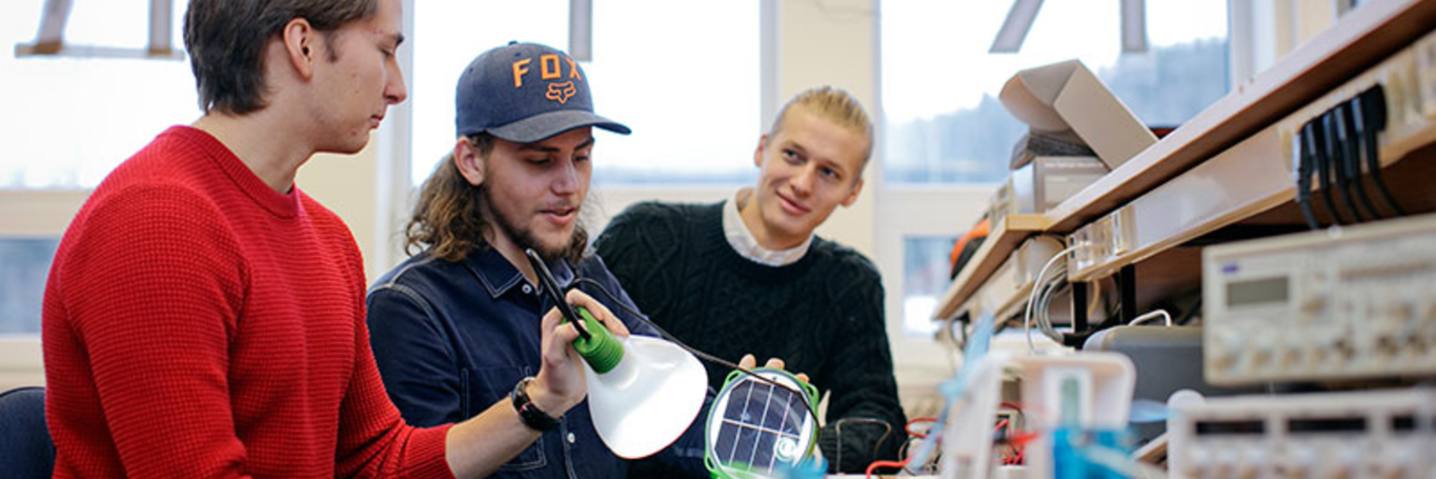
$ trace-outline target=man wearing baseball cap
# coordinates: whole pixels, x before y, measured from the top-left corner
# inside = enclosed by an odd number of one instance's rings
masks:
[[[541,357],[540,320],[555,314],[523,252],[530,247],[541,254],[562,288],[579,284],[568,296],[613,312],[628,332],[653,336],[657,332],[635,316],[637,309],[602,261],[587,251],[587,234],[580,218],[592,171],[593,127],[627,135],[628,127],[595,114],[587,77],[576,61],[559,50],[533,43],[513,43],[483,52],[468,66],[458,81],[456,100],[457,139],[452,151],[425,182],[413,215],[405,230],[409,250],[417,253],[377,281],[366,298],[372,345],[386,389],[406,420],[418,426],[462,421],[496,404],[512,401],[523,414],[526,426],[543,434],[536,442],[501,467],[493,477],[626,477],[631,464],[611,453],[596,434],[586,402],[571,404],[549,402],[537,395],[545,379],[540,373],[549,358]],[[665,468],[664,476],[705,477],[700,420],[683,438],[642,465]]]

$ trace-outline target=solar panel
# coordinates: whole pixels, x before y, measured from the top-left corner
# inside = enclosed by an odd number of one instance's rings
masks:
[[[768,478],[778,471],[786,471],[810,456],[816,441],[816,421],[810,415],[804,401],[811,405],[816,395],[816,390],[785,371],[760,367],[755,372],[789,387],[780,387],[754,378],[735,370],[714,401],[707,424],[706,459],[710,470],[718,477],[743,478]]]

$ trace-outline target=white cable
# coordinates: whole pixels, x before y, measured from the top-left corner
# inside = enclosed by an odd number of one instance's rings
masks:
[[[1060,288],[1061,282],[1060,278],[1066,277],[1066,267],[1058,265],[1052,270],[1052,277],[1045,278],[1032,306],[1033,322],[1037,331],[1048,337],[1060,342],[1061,338],[1051,326],[1050,323],[1044,322],[1046,308],[1049,303],[1049,298]]]
[[[1029,297],[1024,315],[1024,329],[1027,343],[1030,353],[1036,353],[1036,348],[1031,336],[1031,329],[1032,311],[1038,291],[1045,282],[1046,271],[1059,259],[1064,258],[1070,253],[1081,247],[1085,247],[1085,243],[1071,246],[1062,250],[1048,260],[1034,280],[1031,293]]]
[[[1054,276],[1044,287],[1043,291],[1039,294],[1035,305],[1034,320],[1038,327],[1039,331],[1056,342],[1062,342],[1063,338],[1053,325],[1050,316],[1050,305],[1055,296],[1071,288],[1064,289],[1067,272],[1066,264],[1054,268]]]
[[[1090,282],[1092,289],[1091,296],[1089,301],[1088,310],[1088,317],[1091,318],[1096,317],[1096,311],[1103,305],[1101,299],[1102,290],[1101,287],[1101,280],[1100,279]]]
[[[1141,324],[1159,316],[1163,317],[1165,320],[1165,325],[1170,328],[1173,324],[1171,316],[1168,312],[1163,309],[1156,309],[1154,310],[1139,316],[1131,321],[1129,325],[1133,326]]]

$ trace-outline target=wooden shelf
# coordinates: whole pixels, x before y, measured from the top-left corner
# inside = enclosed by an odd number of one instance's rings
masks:
[[[1235,86],[1231,92],[1163,139],[1044,214],[1014,216],[997,226],[941,298],[933,318],[942,321],[953,317],[1025,238],[1038,233],[1066,235],[1105,217],[1144,196],[1167,196],[1178,186],[1158,188],[1218,155],[1236,156],[1233,146],[1246,142],[1240,150],[1254,151],[1274,163],[1262,170],[1288,182],[1283,160],[1281,131],[1274,131],[1275,124],[1289,117],[1430,33],[1436,22],[1436,0],[1373,0],[1346,14],[1335,25],[1282,58],[1275,66],[1248,82]],[[1216,212],[1202,225],[1190,225],[1163,241],[1141,241],[1122,248],[1142,246],[1141,252],[1127,249],[1105,253],[1122,256],[1115,261],[1098,259],[1101,264],[1089,265],[1086,277],[1096,277],[1117,265],[1134,263],[1200,234],[1266,211],[1290,196],[1290,189],[1263,184],[1231,209]],[[1182,195],[1223,193],[1197,187],[1181,188]],[[1211,178],[1209,171],[1199,171],[1192,178]],[[1383,146],[1383,161],[1387,161],[1387,148]]]
[[[1436,0],[1389,0],[1368,2],[1348,13],[1333,26],[1290,53],[1274,66],[1249,82],[1235,86],[1231,92],[1166,137],[1048,212],[1052,221],[1051,232],[1069,233],[1249,137],[1407,46],[1430,31],[1436,20]]]
[[[958,309],[989,277],[1028,236],[1048,229],[1051,221],[1043,214],[1018,214],[1008,216],[991,230],[987,238],[960,272],[941,299],[933,319],[938,320],[948,320]]]
[[[1397,81],[1405,74],[1417,70],[1422,52],[1436,50],[1436,34],[1430,34],[1368,70],[1352,76],[1349,81],[1225,151],[1131,200],[1102,218],[1076,230],[1068,239],[1069,244],[1092,244],[1097,246],[1078,252],[1068,269],[1070,281],[1087,280],[1107,276],[1124,266],[1134,264],[1163,251],[1293,201],[1296,191],[1291,170],[1292,139],[1304,124],[1375,85],[1383,85],[1386,93],[1388,121],[1380,136],[1379,155],[1381,165],[1388,167],[1409,157],[1418,162],[1431,161],[1431,156],[1411,154],[1436,142],[1436,106],[1421,100],[1420,86]]]

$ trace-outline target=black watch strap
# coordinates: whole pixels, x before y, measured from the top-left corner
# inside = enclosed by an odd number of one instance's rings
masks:
[[[511,400],[523,423],[530,428],[542,432],[551,430],[559,426],[559,420],[539,409],[531,400],[527,394],[526,387],[535,377],[529,376],[518,382],[511,394]]]

